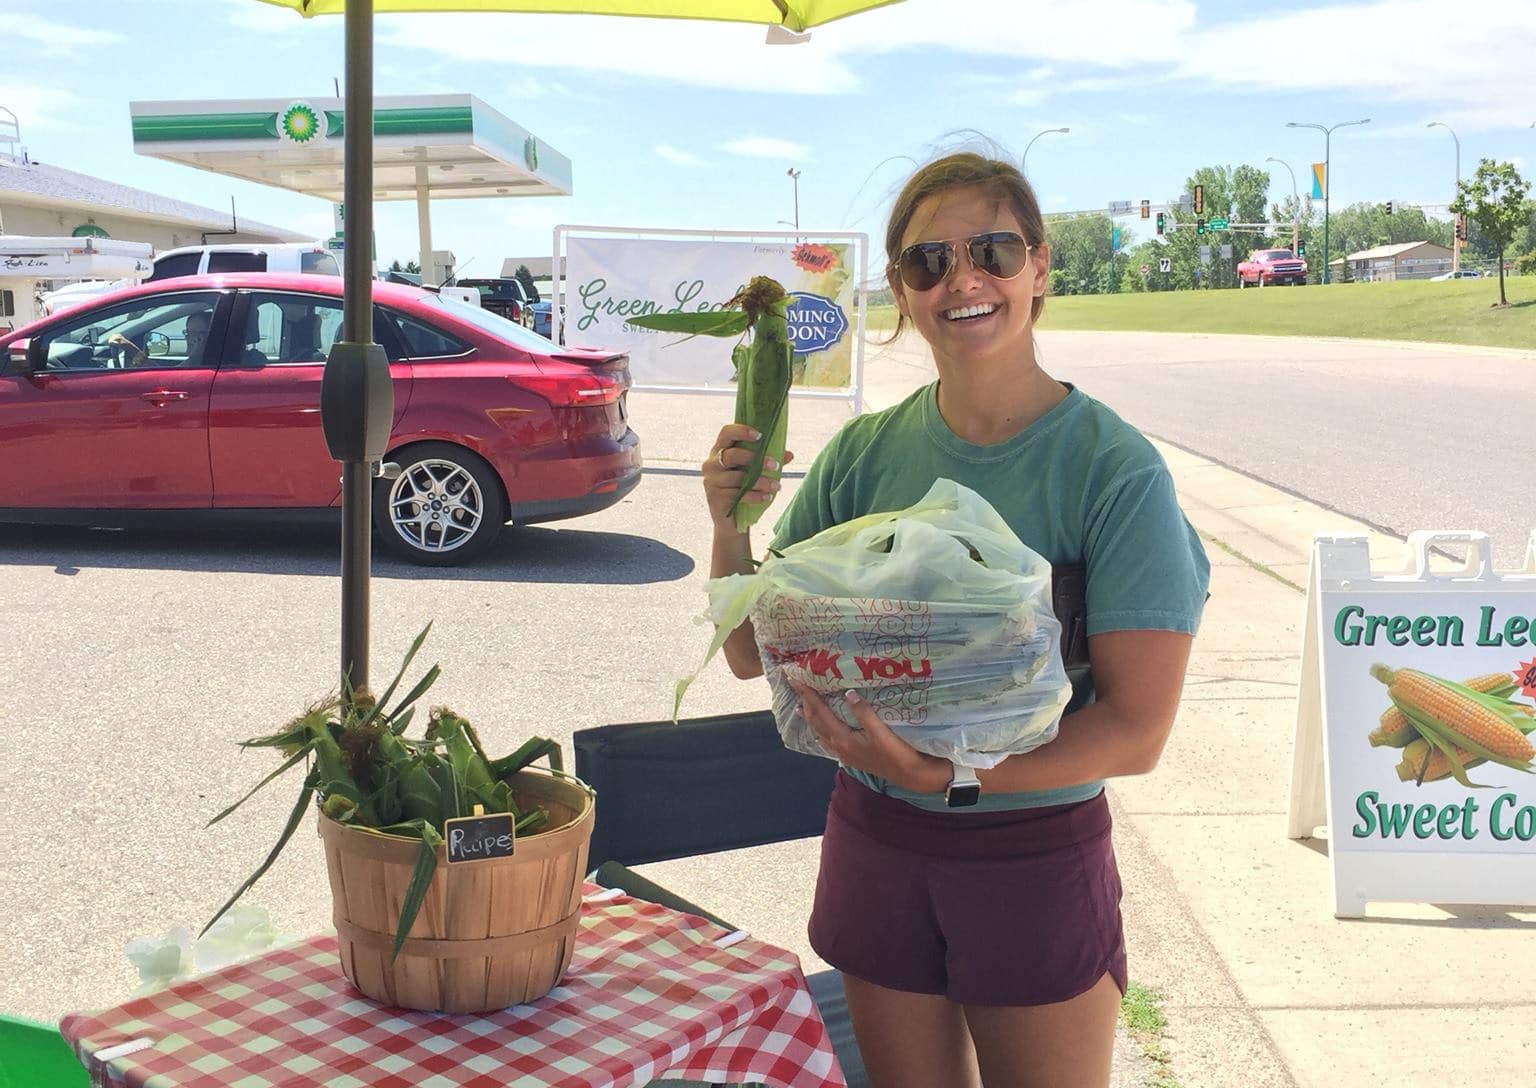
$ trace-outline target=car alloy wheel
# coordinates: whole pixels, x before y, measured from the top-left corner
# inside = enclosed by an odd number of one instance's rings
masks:
[[[462,562],[483,551],[499,533],[505,519],[505,505],[496,482],[488,467],[472,454],[445,444],[433,444],[416,449],[414,457],[400,458],[401,472],[394,480],[381,480],[375,494],[375,523],[390,550],[414,562],[432,565],[449,565]]]

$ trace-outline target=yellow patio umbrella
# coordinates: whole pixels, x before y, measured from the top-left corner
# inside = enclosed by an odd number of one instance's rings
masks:
[[[310,16],[334,14],[345,15],[344,248],[344,310],[342,332],[327,361],[321,392],[322,421],[330,454],[342,464],[342,536],[340,561],[342,582],[341,667],[343,682],[359,692],[368,687],[371,490],[373,466],[384,457],[393,411],[393,398],[386,354],[372,339],[371,269],[373,125],[373,13],[525,12],[678,18],[753,23],[800,33],[818,25],[902,0],[259,0]]]

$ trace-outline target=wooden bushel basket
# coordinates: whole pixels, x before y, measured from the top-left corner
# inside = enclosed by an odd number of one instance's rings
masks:
[[[397,957],[391,962],[391,950],[403,900],[420,847],[420,841],[338,823],[320,813],[319,832],[324,841],[342,971],[364,995],[384,1004],[419,1010],[458,1013],[486,1012],[537,1000],[556,986],[572,959],[594,813],[592,790],[578,780],[532,768],[517,772],[508,782],[519,810],[541,805],[550,812],[549,829],[518,839],[513,857],[448,865],[445,847],[438,847],[438,864],[419,913]]]

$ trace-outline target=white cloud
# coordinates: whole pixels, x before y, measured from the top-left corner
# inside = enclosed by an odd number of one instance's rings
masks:
[[[85,130],[77,119],[83,115],[83,99],[64,87],[48,87],[29,81],[11,83],[0,81],[0,103],[16,115],[23,146],[27,146],[29,134],[35,131],[77,132]]]
[[[239,28],[264,33],[289,32],[303,27],[307,21],[296,11],[271,5],[254,3],[250,0],[227,0],[226,16],[231,24]]]
[[[1536,96],[1536,79],[1529,59],[1536,54],[1536,23],[1527,0],[1482,0],[1464,17],[1451,14],[1443,0],[1373,0],[1367,2],[1293,11],[1193,31],[1183,40],[1172,77],[1253,91],[1333,90],[1344,100],[1381,99],[1448,103],[1469,128],[1491,127]],[[1345,50],[1285,49],[1283,63],[1253,63],[1275,55],[1275,42],[1370,42],[1370,48]],[[1355,110],[1343,106],[1346,118]]]
[[[659,144],[654,149],[657,157],[674,164],[689,167],[702,167],[707,165],[706,161],[698,155],[674,147],[666,144]]]
[[[2,25],[6,39],[19,38],[29,41],[26,52],[47,57],[60,57],[73,56],[81,49],[89,46],[118,44],[126,41],[123,35],[113,32],[88,29],[77,22],[62,22],[24,13],[6,13]]]
[[[536,89],[555,71],[570,86],[581,88],[581,72],[621,75],[645,81],[774,94],[851,95],[864,89],[860,70],[868,58],[906,52],[915,70],[951,71],[948,54],[1008,62],[1010,75],[990,84],[1003,101],[1027,109],[1070,94],[1150,94],[1169,82],[1225,95],[1331,93],[1338,99],[1433,103],[1438,115],[1473,130],[1529,124],[1536,93],[1536,25],[1529,0],[1479,0],[1467,18],[1449,14],[1444,0],[1349,0],[1303,9],[1258,6],[1256,15],[1223,7],[1221,20],[1202,17],[1195,0],[1083,0],[1073,4],[1023,5],[1017,0],[966,0],[963,18],[954,18],[954,0],[909,0],[816,28],[805,45],[767,47],[760,27],[699,21],[521,14],[379,17],[379,41],[390,48],[428,52],[449,60],[492,63],[532,77]],[[1291,48],[1290,43],[1370,42],[1370,48],[1325,49]],[[976,87],[987,87],[990,74],[980,65]]]
[[[835,52],[810,46],[765,47],[762,27],[690,20],[659,20],[589,16],[518,14],[454,15],[379,18],[377,32],[380,43],[390,48],[422,50],[456,61],[487,62],[514,69],[557,70],[568,79],[583,71],[623,75],[653,82],[786,94],[840,94],[858,91],[859,81]]]
[[[721,150],[734,155],[757,158],[803,159],[809,158],[810,150],[806,145],[775,137],[754,137],[740,138],[728,141],[720,145]]]

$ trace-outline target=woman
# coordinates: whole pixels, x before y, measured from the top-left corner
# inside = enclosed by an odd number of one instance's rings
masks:
[[[910,322],[931,348],[939,380],[891,409],[852,420],[827,444],[777,525],[772,547],[779,549],[856,516],[909,506],[942,476],[971,487],[993,505],[1025,543],[1054,563],[1086,565],[1088,648],[1096,700],[1065,716],[1053,742],[979,773],[980,797],[949,762],[919,753],[888,730],[868,705],[849,695],[859,728],[840,720],[812,690],[798,686],[804,715],[841,766],[829,813],[810,931],[812,947],[843,974],[850,1015],[872,1083],[879,1088],[954,1086],[1070,1088],[1107,1085],[1118,1006],[1126,985],[1125,954],[1104,779],[1151,771],[1170,732],[1209,577],[1204,551],[1178,506],[1168,468],[1148,441],[1102,404],[1045,374],[1037,360],[1032,330],[1043,306],[1050,260],[1038,202],[1016,167],[971,153],[934,161],[914,174],[896,200],[886,234],[887,274],[899,314],[897,333]],[[749,571],[752,545],[727,514],[749,455],[732,443],[752,437],[745,427],[724,427],[703,472],[714,530],[712,576]],[[741,625],[723,647],[737,677],[763,674],[750,623]],[[767,481],[749,499],[767,501],[779,484]]]

